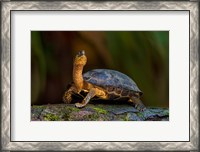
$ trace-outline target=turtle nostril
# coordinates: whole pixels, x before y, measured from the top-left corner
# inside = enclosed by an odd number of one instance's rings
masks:
[[[85,55],[85,51],[84,50],[80,50],[82,51],[79,51],[77,55],[80,56]]]

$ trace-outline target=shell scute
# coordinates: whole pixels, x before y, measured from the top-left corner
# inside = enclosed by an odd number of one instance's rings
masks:
[[[96,69],[89,71],[83,74],[83,77],[85,81],[100,87],[107,88],[108,92],[109,91],[116,89],[119,92],[123,91],[122,92],[122,94],[127,94],[128,91],[124,91],[127,90],[131,90],[135,92],[140,92],[138,93],[142,94],[141,90],[138,87],[134,81],[126,75],[120,72],[114,70],[104,69]]]

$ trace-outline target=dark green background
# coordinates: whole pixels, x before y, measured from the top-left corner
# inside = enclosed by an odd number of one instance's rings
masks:
[[[85,50],[88,60],[83,72],[97,68],[105,68],[117,70],[127,75],[133,79],[144,93],[142,100],[146,106],[152,106],[169,107],[169,31],[133,31],[121,32],[117,31],[95,32],[78,32],[56,31],[32,31],[31,34],[31,99],[32,105],[35,104],[62,103],[62,97],[68,83],[72,82],[72,76],[73,58],[79,50]]]

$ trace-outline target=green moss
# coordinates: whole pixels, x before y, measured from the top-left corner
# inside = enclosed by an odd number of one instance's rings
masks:
[[[144,117],[143,113],[139,112],[138,114],[137,112],[137,116],[141,118],[145,118]]]
[[[81,111],[80,110],[79,108],[72,107],[71,110],[77,112]]]
[[[59,116],[52,114],[47,114],[44,116],[44,120],[49,121],[56,121],[60,120]]]
[[[45,109],[45,106],[41,105],[34,105],[31,107],[38,109]]]
[[[88,115],[89,120],[93,121],[97,121],[99,119],[99,115],[97,114],[90,114],[92,115]]]
[[[81,110],[79,109],[74,107],[68,106],[70,107],[65,107],[63,118],[65,121],[70,121],[71,120],[70,116],[72,112],[78,112]]]
[[[69,121],[70,120],[70,116],[69,113],[64,113],[63,118],[65,121]]]
[[[129,121],[129,117],[128,114],[124,117],[124,121]]]
[[[101,114],[107,114],[108,112],[106,110],[99,108],[96,107],[92,109],[96,110],[95,111]]]
[[[68,112],[74,112],[72,111],[76,112],[79,112],[81,110],[78,108],[73,107],[69,106],[71,107],[67,107],[64,109]]]
[[[163,113],[165,116],[169,116],[169,110],[164,110]]]

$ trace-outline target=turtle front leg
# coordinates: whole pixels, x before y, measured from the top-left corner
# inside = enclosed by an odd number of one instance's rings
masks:
[[[64,93],[63,97],[63,101],[68,104],[72,101],[72,94],[76,93],[77,91],[74,85],[73,85]]]
[[[85,106],[90,100],[92,98],[96,95],[96,91],[97,92],[95,88],[92,88],[87,95],[83,100],[81,103],[75,103],[75,106],[79,108],[81,108]]]
[[[95,96],[97,96],[101,98],[106,98],[107,97],[105,92],[104,91],[97,88],[94,88],[90,89],[89,93],[87,95],[83,100],[81,103],[75,103],[75,106],[79,108],[81,108],[87,105],[87,104],[90,100],[91,99]]]

